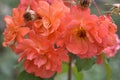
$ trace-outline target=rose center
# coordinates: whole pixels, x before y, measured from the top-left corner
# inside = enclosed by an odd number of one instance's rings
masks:
[[[86,36],[86,31],[81,27],[77,33],[77,36],[80,38],[85,38]]]

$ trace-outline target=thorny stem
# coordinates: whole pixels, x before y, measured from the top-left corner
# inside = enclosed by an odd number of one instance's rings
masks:
[[[93,3],[99,15],[101,15],[101,13],[95,1],[96,0],[93,0]]]
[[[69,57],[70,61],[69,59],[68,70],[68,80],[71,80],[72,78],[72,56],[70,55]]]

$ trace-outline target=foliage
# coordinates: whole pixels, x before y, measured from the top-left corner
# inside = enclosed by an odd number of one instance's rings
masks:
[[[42,78],[36,77],[32,74],[30,74],[25,71],[24,71],[22,72],[21,72],[17,79],[18,80],[54,80],[54,76],[48,79],[44,79]]]
[[[96,59],[94,57],[89,59],[81,59],[78,57],[77,56],[76,62],[77,63],[75,63],[78,70],[79,71],[83,70],[87,70],[91,68],[96,62]]]

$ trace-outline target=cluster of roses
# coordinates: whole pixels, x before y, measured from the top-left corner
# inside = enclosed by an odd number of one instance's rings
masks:
[[[111,18],[109,15],[105,15],[97,16],[93,14],[90,14],[90,10],[89,8],[85,8],[85,9],[79,6],[73,5],[75,6],[65,5],[63,1],[64,0],[20,0],[20,3],[18,7],[13,9],[13,15],[11,16],[5,16],[6,28],[3,34],[4,34],[4,39],[3,46],[7,47],[9,45],[13,51],[17,54],[20,54],[20,57],[18,61],[24,60],[24,67],[27,72],[35,74],[35,75],[44,78],[48,78],[55,74],[53,73],[59,72],[61,71],[62,63],[62,61],[68,62],[69,61],[69,57],[67,53],[70,52],[80,57],[81,58],[90,58],[94,56],[98,57],[102,53],[100,52],[105,52],[106,56],[110,57],[115,55],[116,51],[120,48],[120,42],[118,38],[116,33],[117,29],[117,26],[113,23]]]

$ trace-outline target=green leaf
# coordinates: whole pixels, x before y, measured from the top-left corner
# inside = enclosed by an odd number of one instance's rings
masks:
[[[91,68],[95,63],[96,62],[96,58],[95,57],[88,59],[81,59],[78,57],[77,56],[76,62],[77,63],[75,63],[78,70],[79,71],[83,70],[87,70]]]
[[[75,65],[73,68],[72,68],[75,79],[76,80],[83,80],[84,76],[82,72],[78,72],[77,68],[76,67]]]
[[[62,73],[64,73],[68,71],[68,64],[67,63],[63,63],[62,66]]]
[[[52,77],[48,79],[44,79],[39,77],[37,77],[32,74],[30,74],[25,71],[21,72],[19,76],[18,75],[17,80],[54,80],[54,77],[55,75]]]
[[[110,66],[107,61],[106,57],[103,53],[102,56],[102,57],[104,65],[106,72],[106,74],[107,78],[106,76],[107,79],[105,80],[112,80],[112,70]]]

